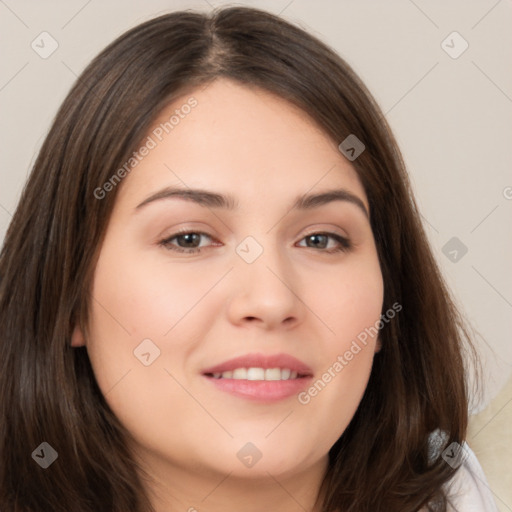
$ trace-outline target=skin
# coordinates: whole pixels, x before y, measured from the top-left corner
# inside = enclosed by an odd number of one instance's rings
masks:
[[[304,112],[268,92],[220,79],[179,99],[162,112],[155,127],[193,96],[199,104],[130,172],[121,185],[95,270],[88,338],[76,325],[72,346],[86,345],[98,384],[115,414],[133,436],[132,449],[139,462],[155,480],[147,485],[157,512],[205,510],[212,512],[279,510],[283,512],[312,511],[327,464],[327,452],[344,431],[358,407],[368,381],[375,352],[379,351],[379,339],[369,337],[367,345],[307,404],[301,404],[295,396],[273,403],[256,402],[221,392],[200,373],[207,367],[246,353],[288,353],[307,363],[319,379],[363,330],[379,321],[383,300],[383,282],[370,222],[362,209],[349,201],[335,201],[307,211],[290,211],[296,196],[340,187],[360,198],[368,212],[368,201],[354,168],[333,142]],[[239,210],[209,208],[178,198],[157,200],[135,209],[146,198],[168,186],[199,188],[235,196]],[[207,232],[197,243],[202,249],[198,254],[180,253],[158,244],[183,227],[194,233]],[[134,356],[134,349],[147,337],[160,349],[160,356],[147,367]],[[263,253],[250,265],[234,249],[249,235],[263,248]],[[334,238],[323,238],[316,245],[308,234],[334,232],[351,240],[352,249],[329,254],[325,251],[341,246]],[[239,461],[237,452],[250,441],[263,455],[250,469]],[[172,247],[191,247],[183,237],[172,239]]]

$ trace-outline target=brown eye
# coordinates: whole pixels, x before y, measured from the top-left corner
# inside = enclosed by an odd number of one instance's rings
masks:
[[[202,236],[212,240],[212,239],[208,234],[201,232],[187,231],[185,232],[179,232],[174,234],[159,242],[160,245],[170,250],[189,253],[199,253],[201,249],[200,245]]]

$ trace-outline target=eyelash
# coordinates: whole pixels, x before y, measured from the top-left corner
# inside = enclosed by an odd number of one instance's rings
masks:
[[[169,250],[181,253],[196,254],[200,253],[202,248],[182,248],[172,244],[171,241],[180,236],[183,236],[189,234],[193,234],[204,235],[212,240],[214,238],[206,233],[198,231],[182,230],[160,241],[159,245]],[[341,252],[349,252],[352,248],[351,242],[346,238],[335,233],[325,232],[314,232],[306,235],[301,241],[309,237],[316,236],[314,235],[326,236],[335,240],[340,244],[337,248],[326,250],[328,249],[320,249],[320,252],[324,252],[328,254],[333,254]],[[307,247],[305,248],[316,249],[313,247]]]

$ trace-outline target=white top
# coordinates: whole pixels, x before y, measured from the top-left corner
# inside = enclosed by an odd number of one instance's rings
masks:
[[[447,482],[444,487],[447,492],[449,502],[454,506],[448,505],[447,510],[450,512],[498,512],[491,489],[484,474],[483,470],[476,456],[467,443],[465,441],[462,446],[454,443],[444,450],[441,456],[447,463],[458,469],[451,481]],[[442,435],[438,430],[432,434],[431,441],[431,453],[438,453]]]
[[[449,488],[449,497],[456,508],[455,509],[448,507],[449,511],[455,510],[458,512],[498,512],[491,489],[476,456],[465,442],[463,448],[464,454],[462,463],[450,483]]]

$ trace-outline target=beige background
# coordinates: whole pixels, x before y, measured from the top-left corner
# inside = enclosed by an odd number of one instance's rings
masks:
[[[431,243],[447,279],[469,321],[478,331],[481,356],[486,368],[486,387],[482,402],[474,406],[468,441],[482,463],[500,511],[512,511],[512,379],[512,345],[511,341],[512,293],[511,253],[512,164],[512,30],[512,2],[508,0],[448,1],[399,0],[387,1],[346,1],[271,0],[235,2],[266,9],[299,24],[331,45],[354,67],[378,100],[397,137],[406,160]],[[35,156],[56,111],[76,77],[97,52],[125,30],[160,13],[183,8],[206,10],[229,2],[152,0],[143,2],[84,0],[49,1],[33,0],[0,0],[0,37],[3,50],[0,74],[0,150],[0,241],[3,237]],[[469,251],[457,261],[451,261],[442,247],[455,236]],[[42,58],[30,44],[42,46],[41,37],[53,38],[59,46],[48,58]],[[453,58],[467,43],[469,47],[459,57]],[[51,39],[46,39],[45,49],[50,49]]]

